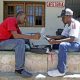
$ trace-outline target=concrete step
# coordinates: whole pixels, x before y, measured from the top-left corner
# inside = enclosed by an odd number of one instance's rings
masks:
[[[26,52],[25,58],[26,56],[25,63],[25,68],[30,71],[34,73],[39,73],[37,72],[45,73],[49,70],[54,69],[57,67],[57,60],[58,62],[57,54],[54,54],[53,57],[53,63],[51,60],[51,56],[48,54],[39,54],[28,52]],[[13,51],[0,51],[0,72],[14,72],[15,68],[15,56]],[[70,52],[68,56],[67,63],[68,64],[67,71],[69,73],[80,73],[80,52]]]

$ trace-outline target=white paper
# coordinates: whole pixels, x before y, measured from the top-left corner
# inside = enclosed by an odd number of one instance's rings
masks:
[[[40,33],[43,35],[44,33],[45,35],[45,28],[42,28]]]
[[[73,74],[71,75],[65,75],[64,78],[80,78],[80,74]]]
[[[45,35],[45,28],[42,28],[40,33],[45,39],[49,41],[51,38],[49,38],[46,36]]]
[[[38,74],[36,77],[36,79],[42,78],[46,78],[47,77],[41,74]]]
[[[51,38],[49,38],[44,35],[43,36],[44,38],[49,41]]]

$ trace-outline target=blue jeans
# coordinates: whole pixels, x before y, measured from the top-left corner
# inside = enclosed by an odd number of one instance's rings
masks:
[[[67,55],[68,51],[80,51],[80,43],[74,42],[62,42],[61,44],[60,42],[59,48],[58,59],[58,63],[57,67],[60,72],[63,73],[65,72],[66,67]]]
[[[25,41],[22,39],[10,39],[8,40],[7,40],[0,42],[0,47],[1,51],[3,48],[3,50],[6,49],[14,49],[15,51],[15,66],[16,70],[23,69],[24,68],[25,58]]]

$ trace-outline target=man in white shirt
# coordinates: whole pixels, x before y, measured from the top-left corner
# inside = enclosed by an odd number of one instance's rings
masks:
[[[66,71],[65,73],[66,69],[66,65],[67,53],[69,50],[78,51],[79,51],[80,47],[80,22],[72,18],[73,16],[73,11],[71,9],[67,8],[63,10],[62,9],[61,15],[58,17],[62,17],[62,20],[65,25],[65,27],[61,35],[61,36],[54,37],[50,37],[53,39],[49,40],[50,45],[51,44],[61,44],[59,46],[58,61],[57,69],[56,70],[48,71],[48,75],[51,76],[56,77],[57,76],[61,76],[65,75]]]

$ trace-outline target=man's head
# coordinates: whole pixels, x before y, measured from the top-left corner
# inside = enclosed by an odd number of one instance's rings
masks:
[[[67,8],[63,10],[62,9],[61,15],[57,17],[62,17],[62,20],[64,24],[67,24],[71,22],[71,18],[73,17],[73,11],[71,9]]]
[[[26,21],[26,16],[24,12],[23,11],[19,11],[18,13],[17,11],[16,17],[19,24],[24,24]]]

